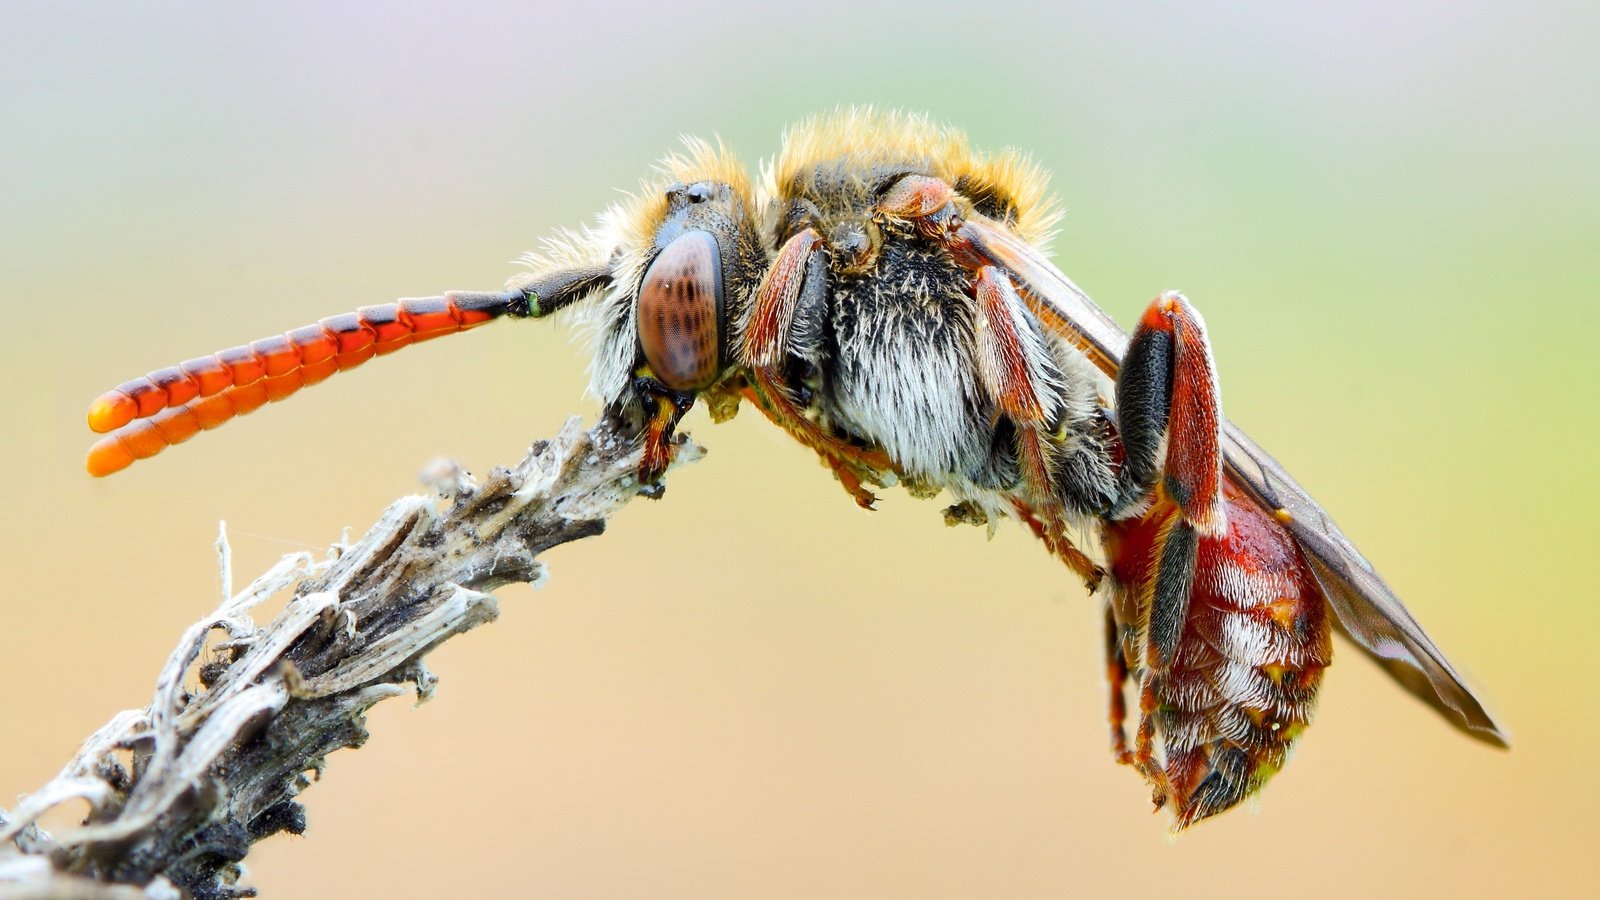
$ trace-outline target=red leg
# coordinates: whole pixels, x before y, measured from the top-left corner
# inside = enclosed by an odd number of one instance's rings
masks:
[[[1007,277],[988,266],[981,268],[974,283],[974,296],[977,306],[975,333],[979,378],[997,404],[998,413],[1009,418],[1018,428],[1018,457],[1024,479],[1041,502],[1054,501],[1044,431],[1056,415],[1056,396],[1049,388],[1046,372],[1050,361],[1040,335],[1029,320],[1013,287]]]
[[[1067,532],[1067,522],[1059,504],[1043,509],[1031,506],[1012,496],[1012,512],[1021,521],[1045,544],[1047,550],[1063,562],[1075,573],[1084,579],[1086,589],[1091,595],[1098,590],[1105,573],[1094,561],[1075,546]]]
[[[980,377],[997,404],[999,411],[1020,425],[1042,426],[1056,417],[1058,404],[1056,394],[1050,388],[1051,361],[1041,335],[1029,318],[1020,298],[1008,278],[993,267],[980,267],[974,282],[974,294],[978,313],[975,329],[978,369]]]
[[[756,370],[775,369],[783,363],[796,313],[805,284],[807,271],[821,238],[813,229],[807,228],[790,238],[784,245],[759,286],[741,342],[740,359],[747,366]]]
[[[750,369],[751,397],[769,418],[822,458],[858,505],[871,510],[877,498],[862,482],[880,483],[894,468],[883,451],[858,447],[831,434],[804,412],[782,374],[784,366],[794,346],[797,318],[821,313],[813,307],[822,301],[821,258],[814,254],[821,240],[813,230],[807,228],[787,241],[758,289],[740,347],[740,359]]]
[[[643,434],[643,454],[639,469],[639,481],[646,486],[656,486],[674,458],[679,443],[676,439],[675,430],[678,423],[693,406],[694,394],[671,391],[665,388],[646,373],[635,377],[635,385],[641,396],[645,398],[647,419]],[[659,496],[661,488],[657,487],[653,496]]]
[[[1121,511],[1141,507],[1157,482],[1182,512],[1185,523],[1205,537],[1218,537],[1226,532],[1226,518],[1221,496],[1222,456],[1220,449],[1220,393],[1202,317],[1180,293],[1170,292],[1156,299],[1147,309],[1133,335],[1117,379],[1116,410],[1124,454]]]
[[[1114,757],[1122,764],[1132,764],[1133,758],[1127,744],[1125,690],[1130,673],[1123,651],[1122,633],[1114,611],[1108,601],[1105,610],[1105,641],[1107,677],[1109,688],[1109,716],[1111,732],[1111,744]]]
[[[1104,571],[1073,545],[1067,532],[1065,507],[1058,497],[1051,454],[1058,437],[1053,431],[1060,417],[1060,388],[1054,362],[1039,331],[1007,276],[992,267],[984,266],[978,269],[973,288],[977,310],[975,334],[979,380],[996,404],[997,415],[1006,416],[1016,428],[1016,450],[1024,490],[1015,505],[1027,508],[1023,518],[1054,553],[1084,580],[1092,593],[1097,587]]]
[[[978,375],[997,406],[998,413],[1009,418],[1018,429],[1018,456],[1024,479],[1036,496],[1038,503],[1054,503],[1051,468],[1048,461],[1048,429],[1058,416],[1057,393],[1050,381],[1053,365],[1042,338],[1029,317],[1009,279],[993,267],[980,267],[974,283],[974,297],[977,307],[975,331]]]
[[[1163,807],[1171,797],[1170,785],[1161,762],[1156,759],[1154,751],[1156,733],[1155,716],[1159,701],[1152,674],[1147,667],[1141,680],[1139,695],[1140,703],[1140,721],[1137,729],[1133,765],[1152,786],[1152,801],[1156,809]]]

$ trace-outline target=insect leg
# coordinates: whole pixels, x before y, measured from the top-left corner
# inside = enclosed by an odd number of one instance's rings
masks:
[[[863,482],[883,483],[892,465],[881,451],[856,446],[834,435],[807,415],[787,371],[793,362],[814,367],[820,358],[827,283],[826,261],[818,249],[822,239],[809,227],[787,240],[758,289],[740,344],[739,360],[749,368],[751,397],[769,418],[822,458],[858,505],[871,510],[876,498]]]
[[[1045,431],[1057,416],[1057,395],[1052,389],[1051,362],[1043,342],[1009,279],[991,266],[981,267],[973,284],[977,310],[975,333],[978,376],[1000,412],[1019,428],[1019,459],[1025,479],[1041,498],[1052,496],[1050,467],[1048,462]]]
[[[1119,497],[1109,514],[1115,519],[1141,510],[1157,483],[1183,513],[1183,521],[1204,536],[1218,537],[1226,532],[1226,520],[1221,493],[1220,394],[1202,317],[1181,294],[1168,291],[1149,305],[1134,333],[1116,381],[1116,407],[1124,460],[1119,477]]]
[[[789,348],[790,331],[808,281],[825,279],[825,272],[813,268],[813,259],[820,265],[823,259],[818,251],[822,240],[814,229],[806,228],[787,240],[761,282],[741,338],[739,357],[742,363],[754,370],[774,370],[782,364]],[[826,285],[818,285],[813,291],[824,289]]]
[[[1147,665],[1142,675],[1139,690],[1140,720],[1136,733],[1132,764],[1152,786],[1152,802],[1157,810],[1165,805],[1171,795],[1170,781],[1161,762],[1155,758],[1154,750],[1156,733],[1155,718],[1160,705],[1157,678]]]
[[[1123,650],[1122,631],[1110,602],[1105,605],[1105,643],[1107,674],[1109,689],[1109,715],[1111,731],[1111,744],[1114,756],[1120,763],[1131,764],[1132,757],[1127,745],[1125,688],[1130,674]]]
[[[659,480],[670,464],[675,448],[675,432],[677,424],[692,408],[695,398],[693,393],[674,391],[666,387],[648,373],[648,367],[643,367],[635,376],[633,383],[635,392],[645,400],[647,418],[643,433],[643,455],[639,469],[640,482],[657,496],[660,492]]]
[[[1117,381],[1116,401],[1123,463],[1119,476],[1120,496],[1109,517],[1112,521],[1144,514],[1153,497],[1158,506],[1147,514],[1165,519],[1154,539],[1152,566],[1137,603],[1142,646],[1140,681],[1140,718],[1133,763],[1154,785],[1154,799],[1159,807],[1174,795],[1165,767],[1155,759],[1156,720],[1189,618],[1202,538],[1222,538],[1227,529],[1221,490],[1222,458],[1219,441],[1220,401],[1215,373],[1202,319],[1181,294],[1168,293],[1151,303],[1134,334]]]
[[[1060,499],[1053,451],[1063,440],[1059,430],[1061,413],[1061,378],[1038,329],[1008,277],[993,266],[981,266],[972,285],[976,307],[974,336],[979,380],[996,406],[997,414],[1005,416],[1016,429],[1015,443],[1028,513],[1024,518],[1051,550],[1084,580],[1092,593],[1105,573],[1086,555],[1075,547],[1067,533],[1065,508]]]

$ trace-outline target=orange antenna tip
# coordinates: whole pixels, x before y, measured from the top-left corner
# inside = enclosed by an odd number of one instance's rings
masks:
[[[89,409],[87,419],[90,429],[98,433],[105,433],[116,429],[132,421],[138,410],[138,404],[130,397],[119,391],[113,390],[102,395],[93,401]]]
[[[99,440],[90,450],[86,459],[86,471],[94,477],[104,477],[121,470],[132,464],[134,458],[121,444],[115,435]]]
[[[233,418],[249,414],[268,402],[281,400],[336,373],[415,343],[474,327],[502,315],[529,316],[528,295],[519,290],[496,293],[447,293],[436,297],[408,298],[393,303],[362,307],[355,312],[323,318],[319,322],[162,369],[123,384],[92,402],[88,414],[89,428],[100,433],[114,432],[92,447],[85,465],[91,475],[106,476]]]
[[[90,456],[83,462],[83,466],[91,475],[100,479],[127,468],[140,457],[133,455],[117,433],[94,441],[94,447],[90,447]]]

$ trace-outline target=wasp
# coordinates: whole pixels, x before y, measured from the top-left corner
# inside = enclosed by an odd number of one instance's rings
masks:
[[[755,184],[724,146],[693,140],[658,165],[659,176],[587,226],[554,236],[500,292],[458,292],[373,306],[156,371],[103,394],[89,408],[89,426],[107,435],[88,453],[88,471],[103,476],[378,355],[503,318],[542,318],[571,309],[595,334],[591,384],[606,413],[641,441],[640,489],[653,495],[680,442],[674,429],[698,399],[722,422],[746,401],[819,456],[856,503],[871,509],[876,489],[902,484],[915,496],[949,495],[948,523],[1021,521],[1104,601],[1112,747],[1117,759],[1138,770],[1178,830],[1241,803],[1278,771],[1311,718],[1337,626],[1408,689],[1473,737],[1504,746],[1507,736],[1378,574],[1309,495],[1262,449],[1224,418],[1212,350],[1199,309],[1176,291],[1155,298],[1129,336],[1047,259],[1044,250],[1057,217],[1042,170],[1018,152],[980,153],[960,132],[915,115],[849,108],[792,127]],[[1138,718],[1128,734],[1129,698]]]

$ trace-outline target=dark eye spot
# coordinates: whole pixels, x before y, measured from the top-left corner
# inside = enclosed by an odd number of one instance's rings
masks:
[[[712,190],[709,184],[699,183],[688,188],[686,196],[690,203],[698,204],[706,202],[712,198]]]

